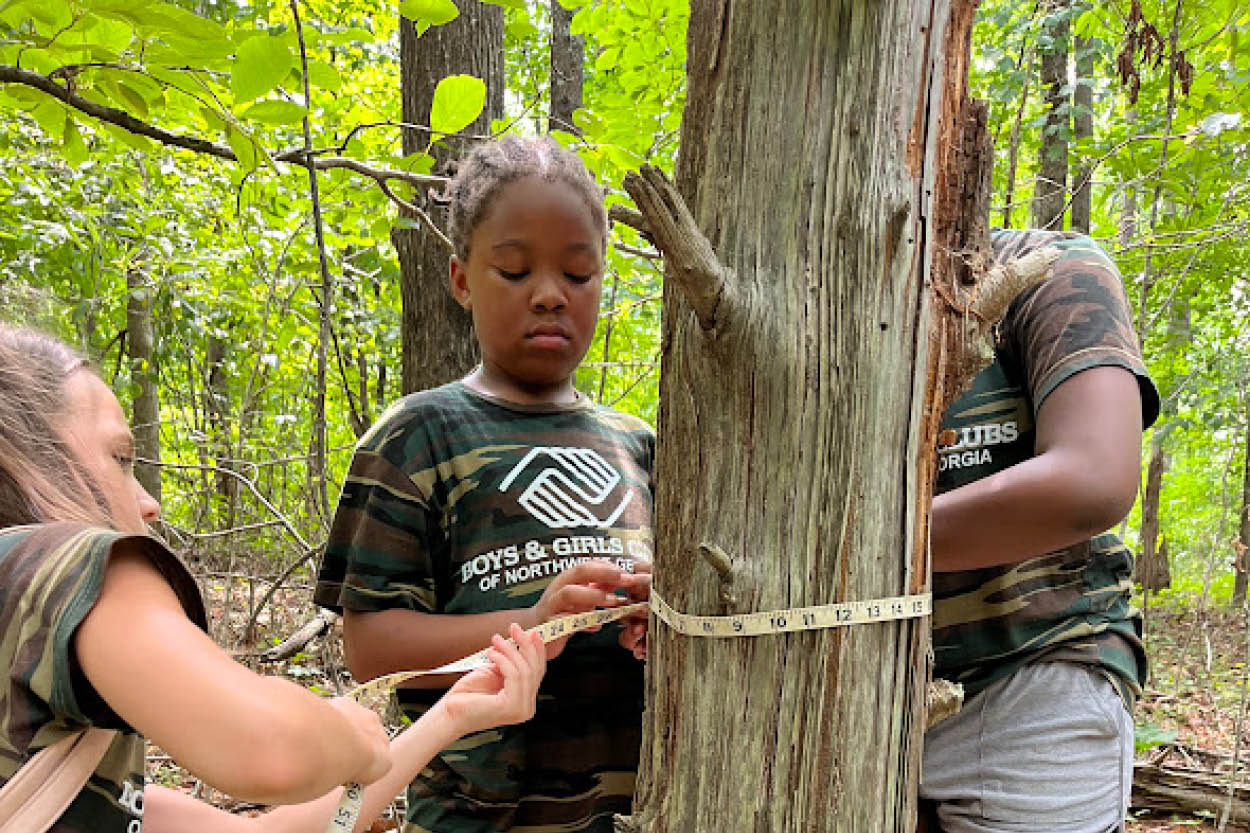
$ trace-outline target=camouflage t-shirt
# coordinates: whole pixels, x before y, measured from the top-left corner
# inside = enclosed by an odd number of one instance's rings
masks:
[[[555,575],[583,560],[601,557],[632,570],[635,557],[650,559],[652,546],[650,477],[655,437],[643,421],[585,401],[567,406],[522,406],[482,396],[458,382],[406,397],[393,405],[358,445],[335,516],[315,592],[315,602],[335,610],[374,611],[397,608],[437,614],[469,614],[532,606]],[[549,666],[540,689],[537,715],[527,723],[470,735],[442,752],[411,785],[407,833],[471,833],[513,830],[541,833],[611,832],[613,813],[629,813],[640,742],[642,666],[616,643],[618,629],[605,627],[600,633],[576,635]],[[421,714],[442,692],[406,688],[399,691],[399,704],[411,718]]]
[[[7,669],[5,684],[0,689],[0,785],[7,781],[36,752],[81,729],[93,726],[120,732],[85,786],[53,827],[50,833],[139,833],[143,824],[143,738],[106,705],[84,677],[73,651],[73,636],[99,596],[110,551],[119,540],[134,542],[170,582],[188,615],[200,628],[206,628],[203,605],[196,585],[181,563],[155,540],[68,523],[15,527],[0,531],[0,666]]]
[[[1080,371],[1097,366],[1119,366],[1137,376],[1145,427],[1156,419],[1160,400],[1143,364],[1118,270],[1103,250],[1088,237],[1074,233],[1007,230],[992,233],[995,262],[1006,262],[1047,244],[1062,251],[1047,281],[1015,298],[996,333],[995,360],[944,416],[936,492],[940,493],[981,479],[1034,456],[1035,416],[1042,402],[1058,385]],[[1133,557],[1116,535],[1104,534],[1072,547],[1018,563],[933,575],[935,675],[962,683],[969,697],[1029,662],[1064,660],[1102,667],[1129,703],[1140,692],[1148,669],[1141,641],[1141,615],[1130,603]]]

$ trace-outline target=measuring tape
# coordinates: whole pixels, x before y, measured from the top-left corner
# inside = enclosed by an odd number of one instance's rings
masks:
[[[652,588],[649,601],[565,616],[544,623],[535,629],[546,643],[629,616],[651,611],[670,628],[683,635],[714,638],[749,637],[906,619],[930,615],[932,594],[921,594],[736,615],[707,616],[687,614],[674,610]],[[398,672],[382,676],[354,688],[345,695],[358,700],[367,695],[387,692],[404,682],[423,676],[467,672],[489,664],[488,649],[483,650],[430,670]],[[325,833],[351,833],[361,810],[364,789],[358,784],[348,784]]]

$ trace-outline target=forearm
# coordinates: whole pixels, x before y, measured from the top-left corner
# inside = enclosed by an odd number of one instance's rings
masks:
[[[392,768],[386,775],[363,790],[360,813],[353,829],[357,833],[369,830],[371,824],[437,753],[460,736],[446,714],[443,702],[439,701],[419,719],[391,741]],[[322,833],[338,806],[344,791],[340,788],[304,804],[279,807],[254,820],[255,826],[247,829],[261,833]]]
[[[1097,473],[1084,468],[1079,461],[1052,455],[1035,457],[976,482],[934,497],[930,530],[934,572],[965,570],[1015,563],[1077,544],[1115,525],[1129,509],[1120,501],[1107,498],[1098,488]]]
[[[347,663],[354,677],[359,680],[369,680],[393,672],[436,668],[489,646],[491,635],[507,633],[509,625],[515,623],[528,630],[542,623],[533,608],[519,608],[480,614],[430,614],[400,609],[372,612],[346,611],[344,617],[344,645]],[[410,685],[427,688],[446,688],[459,675],[439,675],[416,679]]]

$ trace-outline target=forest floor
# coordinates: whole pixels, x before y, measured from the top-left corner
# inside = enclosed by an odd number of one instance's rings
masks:
[[[1201,765],[1228,780],[1238,732],[1242,735],[1239,752],[1243,770],[1250,765],[1250,727],[1244,719],[1248,648],[1246,623],[1241,616],[1221,610],[1155,607],[1147,611],[1146,645],[1151,662],[1150,681],[1136,711],[1138,760],[1181,765]],[[201,575],[213,638],[258,672],[283,676],[325,696],[344,692],[353,684],[343,666],[339,637],[315,640],[305,651],[279,663],[264,663],[257,658],[262,651],[292,633],[315,613],[310,603],[311,586],[296,584],[281,588],[256,618],[254,638],[248,643],[243,639],[250,611],[262,595],[266,585],[212,574]],[[1179,814],[1150,812],[1134,808],[1127,825],[1127,833],[1216,833],[1218,811]],[[149,750],[148,773],[150,780],[180,789],[237,812],[249,813],[251,808],[234,802],[197,782],[154,746]],[[375,824],[373,833],[393,830],[397,823],[384,819]],[[1250,833],[1250,824],[1227,824],[1228,833]],[[388,725],[395,725],[395,715],[383,714]],[[1236,783],[1250,782],[1250,775],[1242,774]]]

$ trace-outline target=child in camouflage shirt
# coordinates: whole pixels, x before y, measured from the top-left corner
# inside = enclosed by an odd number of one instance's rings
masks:
[[[962,712],[932,727],[926,737],[921,796],[933,803],[945,833],[1103,833],[1122,829],[1131,783],[1134,742],[1130,709],[1147,675],[1139,612],[1130,605],[1132,556],[1115,535],[1103,533],[1129,513],[1138,487],[1142,432],[1158,415],[1159,397],[1143,365],[1118,270],[1099,246],[1083,235],[1056,232],[999,231],[992,236],[994,260],[1006,263],[1040,246],[1055,246],[1062,252],[1048,280],[1016,298],[996,332],[995,360],[945,415],[931,531],[933,566],[935,676],[963,683],[967,698]]]
[[[460,381],[405,397],[393,405],[358,445],[338,506],[316,588],[316,602],[343,613],[347,663],[360,680],[411,668],[431,668],[469,653],[514,622],[529,628],[558,615],[612,606],[647,595],[652,542],[650,477],[655,437],[642,421],[590,402],[574,388],[572,376],[590,344],[597,321],[607,230],[602,194],[575,155],[549,140],[510,138],[480,146],[462,164],[449,188],[452,295],[472,316],[483,362]],[[556,644],[532,722],[470,736],[444,750],[410,787],[406,833],[478,833],[524,829],[528,833],[611,833],[613,813],[629,813],[640,742],[642,667],[616,641],[640,653],[639,630],[612,627]],[[407,715],[420,715],[438,694],[427,686],[400,689],[397,700]]]

